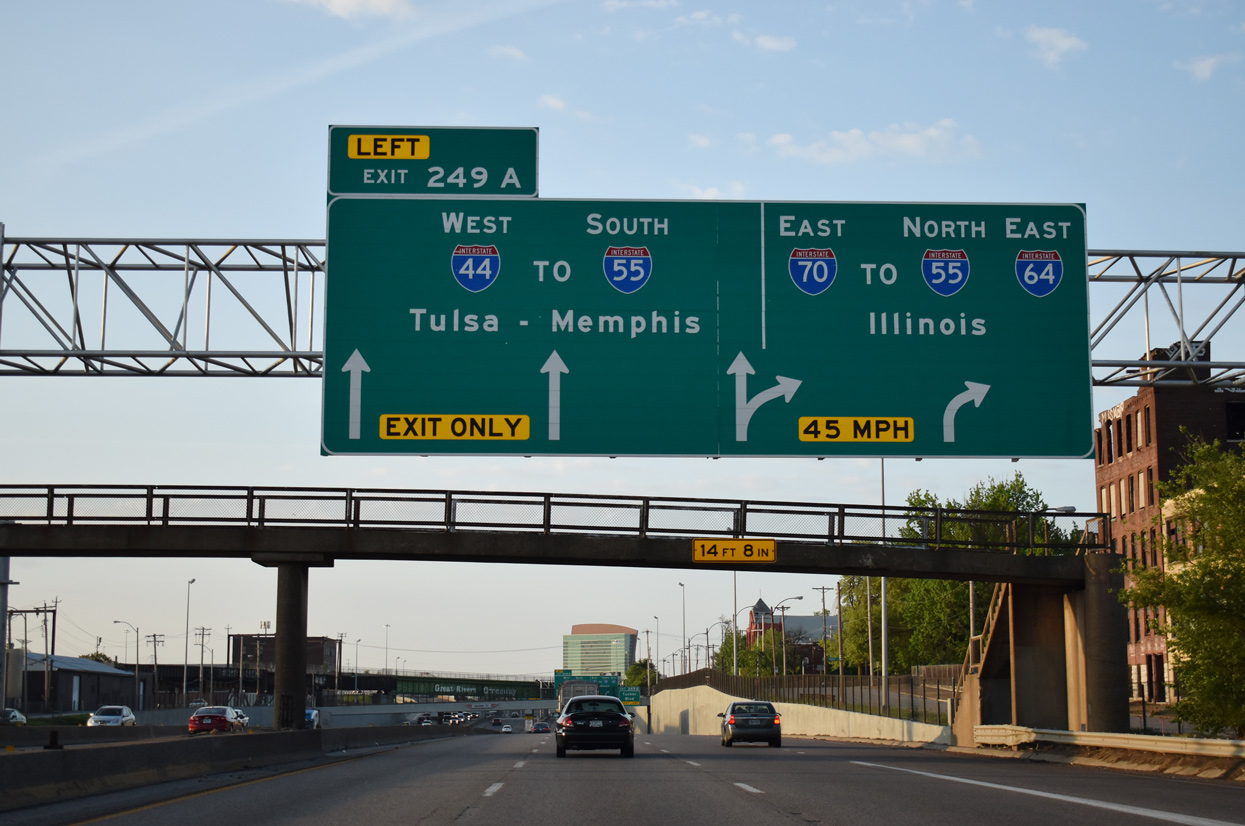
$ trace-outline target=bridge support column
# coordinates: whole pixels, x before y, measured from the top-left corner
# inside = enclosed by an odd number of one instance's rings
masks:
[[[306,669],[307,656],[306,647],[309,566],[305,564],[283,563],[277,565],[277,613],[275,647],[274,700],[274,727],[279,730],[302,729],[305,723]]]
[[[1127,644],[1128,638],[1126,606],[1118,598],[1124,586],[1123,574],[1120,570],[1122,557],[1106,553],[1085,555],[1084,627],[1081,637],[1084,651],[1085,683],[1085,724],[1088,731],[1128,733],[1130,721],[1128,703],[1129,693],[1129,676],[1127,662]]]

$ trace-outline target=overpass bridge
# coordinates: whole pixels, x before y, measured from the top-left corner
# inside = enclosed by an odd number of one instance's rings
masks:
[[[977,712],[1034,727],[1112,731],[1128,727],[1124,610],[1113,592],[1122,584],[1103,514],[987,512],[944,508],[545,493],[369,489],[0,485],[0,557],[137,557],[245,558],[278,569],[274,719],[280,728],[299,725],[305,670],[309,568],[332,566],[336,560],[418,560],[676,568],[758,569],[757,563],[696,562],[695,539],[768,538],[777,544],[768,571],[1007,582],[1006,623],[1007,652],[991,656],[993,671]]]

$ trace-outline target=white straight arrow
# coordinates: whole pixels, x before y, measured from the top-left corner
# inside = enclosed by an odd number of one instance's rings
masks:
[[[981,406],[982,401],[990,388],[989,385],[965,381],[965,385],[968,389],[954,397],[947,406],[944,413],[943,425],[944,429],[944,442],[949,443],[955,442],[955,417],[958,410],[970,401],[977,407]]]
[[[750,400],[747,399],[747,376],[755,372],[741,351],[726,372],[735,375],[736,405],[736,441],[746,443],[748,426],[753,414],[762,404],[782,396],[789,403],[802,381],[776,375],[778,384],[759,393]]]
[[[540,372],[549,374],[549,414],[548,437],[550,441],[560,441],[560,377],[563,372],[568,374],[569,370],[556,351],[554,350],[543,366]]]
[[[362,387],[361,376],[362,372],[370,372],[370,368],[357,349],[356,349],[342,368],[342,372],[350,372],[349,409],[349,439],[354,440],[360,439],[361,411],[361,391]]]

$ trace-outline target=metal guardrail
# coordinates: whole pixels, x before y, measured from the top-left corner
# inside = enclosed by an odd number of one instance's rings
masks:
[[[781,541],[819,544],[884,543],[940,549],[969,549],[1008,553],[1072,555],[1107,551],[1110,538],[1086,527],[1105,523],[1100,513],[993,512],[940,508],[578,494],[376,489],[141,486],[41,486],[0,484],[0,521],[56,525],[225,525],[255,527],[321,527],[431,531],[513,532],[661,537],[765,537]]]
[[[1233,740],[1214,740],[1146,735],[1037,729],[1007,725],[983,725],[974,727],[974,740],[977,745],[1017,746],[1037,742],[1100,748],[1111,748],[1161,753],[1219,757],[1245,757],[1245,741]]]

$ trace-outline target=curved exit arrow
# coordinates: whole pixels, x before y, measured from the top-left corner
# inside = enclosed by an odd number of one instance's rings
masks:
[[[943,421],[944,435],[944,442],[951,443],[955,442],[955,431],[954,422],[957,411],[971,400],[977,408],[981,406],[982,401],[989,390],[989,385],[965,381],[965,385],[968,389],[954,397],[945,409]]]
[[[747,375],[756,373],[741,351],[726,372],[735,375],[736,403],[736,442],[746,442],[748,425],[753,414],[760,405],[782,396],[789,403],[802,382],[799,380],[780,376],[776,376],[778,384],[759,393],[750,400],[747,399]]]

